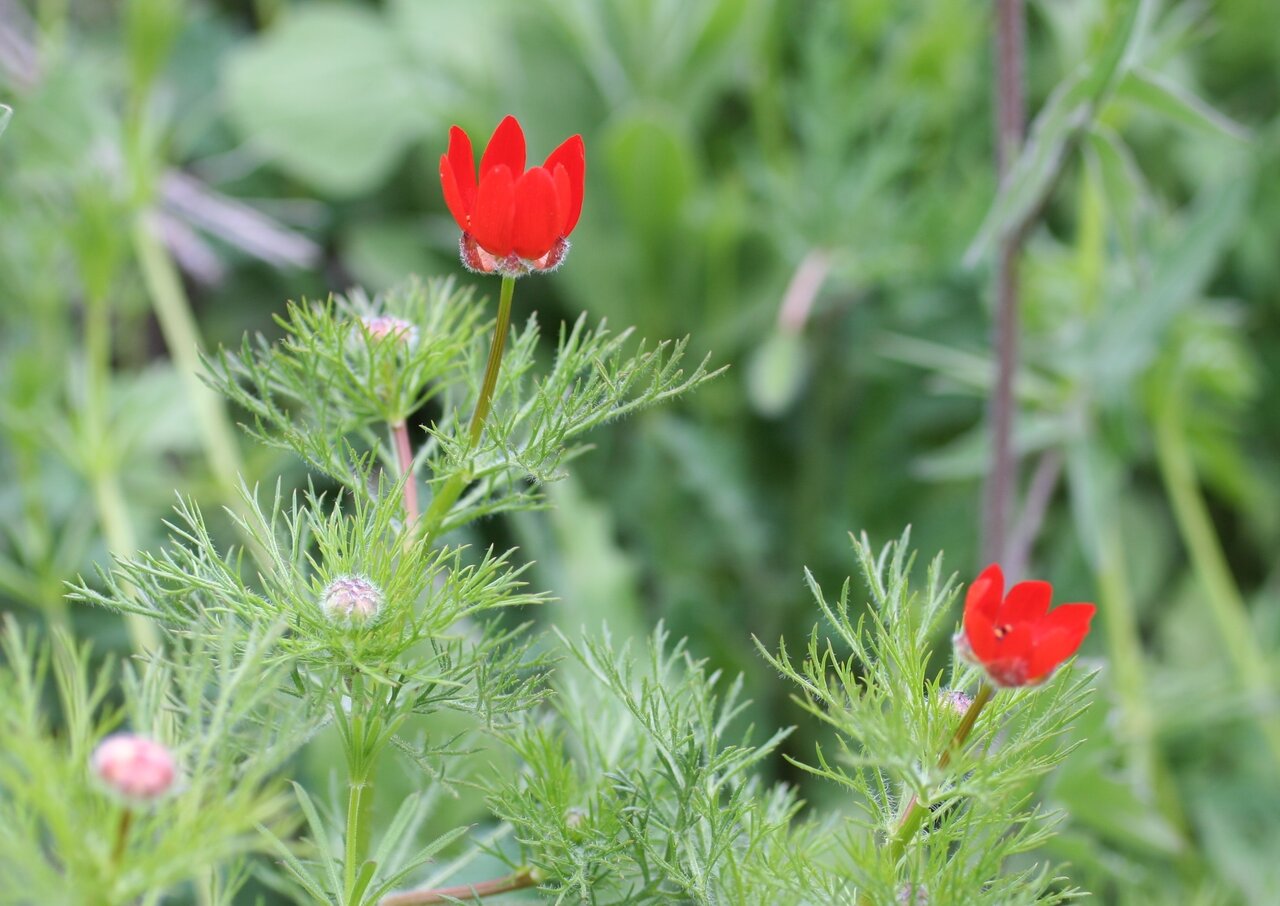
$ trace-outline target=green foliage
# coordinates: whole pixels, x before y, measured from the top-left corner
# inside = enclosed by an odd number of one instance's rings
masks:
[[[281,787],[280,770],[314,730],[315,720],[306,708],[283,707],[278,691],[282,670],[264,662],[280,631],[179,641],[143,664],[121,668],[112,661],[91,667],[89,649],[59,634],[49,643],[40,643],[9,620],[5,623],[4,662],[0,667],[0,713],[6,746],[0,760],[0,903],[61,902],[127,904],[175,890],[185,882],[200,881],[243,856],[268,851],[262,829],[286,834],[294,821]],[[123,724],[170,746],[181,769],[177,788],[152,808],[134,807],[131,824],[121,825],[124,808],[92,779],[88,761],[98,741]],[[51,722],[46,690],[53,692],[58,722]],[[114,687],[124,690],[123,706],[112,701]]]
[[[608,639],[561,640],[574,662],[559,674],[553,712],[528,720],[508,742],[526,765],[518,779],[496,778],[490,800],[496,814],[513,824],[525,858],[563,899],[623,903],[808,901],[817,896],[819,847],[813,827],[791,825],[801,806],[792,789],[762,783],[757,768],[789,735],[785,729],[754,745],[751,730],[734,729],[744,709],[741,677],[727,684],[659,627],[641,658],[615,648]]]
[[[954,581],[943,577],[940,558],[931,562],[924,589],[916,591],[909,580],[913,559],[908,534],[876,555],[865,538],[853,542],[871,603],[862,617],[851,610],[850,581],[844,582],[838,600],[829,603],[811,575],[806,578],[827,626],[814,628],[802,661],[796,661],[783,640],[776,656],[761,647],[770,663],[799,689],[796,699],[806,713],[835,729],[837,749],[832,755],[819,746],[814,761],[796,760],[798,766],[845,789],[863,814],[840,840],[856,885],[880,902],[893,902],[902,889],[923,890],[947,903],[1060,902],[1069,894],[1043,863],[1001,875],[1000,866],[1043,845],[1063,816],[1047,814],[1028,795],[1034,780],[1062,762],[1073,746],[1064,740],[1086,709],[1091,677],[1060,670],[1042,688],[999,693],[981,714],[967,749],[955,753],[945,768],[921,761],[920,752],[944,752],[968,699],[958,709],[955,694],[974,687],[976,671],[955,659],[948,670],[937,670],[930,643],[954,612]],[[882,854],[876,842],[897,838],[909,801],[929,810],[928,834],[900,866]]]
[[[705,359],[688,373],[682,368],[687,340],[647,347],[631,343],[632,330],[613,335],[604,324],[588,329],[584,316],[561,328],[549,371],[537,375],[539,328],[534,318],[513,336],[504,360],[484,438],[473,447],[467,427],[494,325],[479,320],[480,304],[470,291],[457,290],[451,281],[436,281],[424,286],[413,282],[372,301],[358,293],[320,305],[293,305],[281,324],[286,336],[277,344],[246,339],[238,355],[223,351],[209,361],[209,383],[253,415],[252,434],[267,443],[291,449],[317,470],[352,488],[362,489],[368,479],[363,452],[371,449],[388,469],[399,471],[396,450],[374,428],[399,423],[437,399],[441,410],[415,459],[430,470],[434,487],[456,475],[472,485],[466,496],[443,515],[438,531],[449,531],[484,515],[528,506],[538,500],[536,486],[555,479],[562,464],[585,449],[577,440],[585,432],[691,390],[714,375]],[[403,318],[417,331],[410,342],[399,341],[394,333],[375,339],[359,319],[380,316]]]
[[[174,684],[199,675],[182,644],[243,651],[259,633],[273,667],[261,676],[273,720],[308,704],[299,757],[278,770],[302,791],[279,800],[278,843],[244,834],[239,855],[165,898],[229,905],[279,899],[367,900],[421,849],[478,824],[403,883],[490,881],[539,858],[545,884],[504,899],[572,902],[618,838],[593,829],[584,854],[553,807],[517,796],[522,846],[473,784],[491,772],[518,788],[523,764],[503,742],[543,728],[564,765],[588,764],[550,686],[637,728],[621,697],[536,628],[608,619],[616,638],[638,641],[658,617],[702,665],[665,675],[741,674],[749,705],[705,750],[742,744],[741,724],[797,728],[752,772],[760,797],[792,783],[809,805],[745,859],[736,847],[715,865],[744,873],[732,889],[716,867],[694,868],[695,839],[678,841],[654,895],[681,901],[694,877],[706,890],[756,890],[768,874],[814,902],[841,902],[857,875],[894,905],[907,894],[878,854],[890,820],[910,788],[945,797],[962,774],[934,775],[934,746],[946,730],[929,684],[957,681],[937,657],[946,610],[908,655],[924,685],[899,693],[924,725],[864,712],[857,727],[816,720],[786,694],[750,639],[785,639],[797,673],[809,654],[794,628],[809,625],[813,605],[797,577],[806,563],[819,588],[846,574],[849,527],[891,538],[909,521],[921,549],[975,566],[977,490],[988,465],[982,419],[995,358],[988,351],[982,263],[1000,233],[1027,221],[1022,284],[1017,446],[1045,517],[1022,552],[1025,571],[1047,577],[1068,597],[1098,601],[1101,695],[1062,744],[1080,744],[1029,801],[1066,814],[1036,852],[1015,855],[980,897],[1066,890],[1019,873],[1065,861],[1071,883],[1117,904],[1268,902],[1280,846],[1275,654],[1280,648],[1273,550],[1280,544],[1274,300],[1280,282],[1280,47],[1267,3],[1107,0],[1031,4],[1026,94],[1032,140],[1015,163],[1015,178],[996,186],[990,21],[966,2],[712,0],[0,3],[0,604],[21,625],[33,663],[45,627],[118,655],[152,615],[196,637],[165,633]],[[560,330],[517,329],[494,420],[474,448],[463,443],[490,327],[480,289],[399,283],[405,274],[455,272],[457,231],[444,209],[434,169],[454,120],[479,142],[506,112],[529,131],[531,156],[580,131],[591,161],[584,214],[569,263],[551,279],[523,280],[517,301],[546,325],[565,324],[572,368],[554,372]],[[638,374],[635,347],[588,325],[637,323],[649,337],[691,335],[694,362],[709,348],[735,369],[659,412],[628,410],[682,384],[663,372],[669,348],[620,396],[599,377]],[[50,676],[40,699],[47,729],[16,734],[31,763],[68,782],[68,804],[23,813],[88,821],[100,854],[114,828],[95,823]],[[329,625],[317,608],[327,579],[374,570],[399,618],[363,627]],[[273,449],[244,459],[244,494],[218,445],[218,410],[192,391],[196,346],[210,352],[208,378]],[[932,901],[964,901],[961,865],[940,864],[964,807],[940,817],[924,845],[899,866],[901,877],[928,879]],[[22,815],[6,818],[5,866],[65,886],[31,888],[48,902],[79,901]],[[374,812],[348,854],[348,750],[379,745]],[[438,547],[403,559],[404,486],[425,496],[459,483],[463,493],[421,538]],[[893,787],[878,799],[796,767],[779,755],[856,780],[885,739]],[[425,577],[495,604],[426,639],[458,601],[433,608]],[[420,328],[412,350],[351,329],[361,314],[397,313]],[[388,415],[411,424],[416,475],[407,479],[386,437]],[[440,681],[424,708],[389,698],[402,672]],[[343,675],[322,659],[357,666],[365,726],[348,726]],[[653,779],[655,815],[669,814],[674,792],[641,752],[629,777]],[[508,583],[508,601],[555,592],[552,606],[512,610],[481,590]],[[156,312],[187,308],[200,335],[157,330]],[[69,605],[66,584],[130,610],[123,624],[113,611]],[[818,635],[845,666],[852,650],[832,624]],[[550,790],[600,790],[608,783],[589,771]],[[0,802],[27,803],[26,781],[0,782]],[[860,660],[847,677],[906,683]],[[178,537],[164,547],[174,488],[181,488]],[[975,833],[989,833],[983,796],[975,796]],[[803,283],[799,318],[779,309]],[[118,555],[123,573],[98,580],[98,568]],[[863,643],[883,644],[869,609]],[[861,596],[851,592],[848,620],[856,630]]]

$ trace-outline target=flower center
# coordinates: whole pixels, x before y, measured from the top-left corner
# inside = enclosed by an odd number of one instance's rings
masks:
[[[994,627],[994,634],[997,639],[1001,640],[1007,636],[1012,631],[1013,627],[1009,624],[1002,624]]]

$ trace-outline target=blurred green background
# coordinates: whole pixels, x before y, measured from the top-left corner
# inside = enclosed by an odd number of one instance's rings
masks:
[[[534,160],[577,131],[589,155],[586,206],[565,268],[519,282],[516,318],[536,312],[547,329],[583,310],[652,339],[683,336],[731,370],[689,399],[597,432],[597,448],[547,491],[555,508],[486,523],[490,540],[519,544],[558,599],[538,620],[642,635],[659,618],[721,667],[746,673],[763,727],[799,720],[750,642],[805,635],[815,618],[800,576],[806,565],[830,588],[850,572],[849,530],[887,541],[912,524],[914,545],[968,577],[977,569],[984,401],[992,379],[990,258],[981,227],[1001,222],[993,167],[991,6],[974,0],[388,0],[382,3],[0,0],[0,102],[15,109],[0,152],[0,610],[73,627],[107,649],[128,645],[123,625],[102,613],[67,612],[63,583],[116,553],[160,545],[175,487],[213,508],[227,500],[234,478],[306,480],[296,463],[242,442],[193,376],[197,341],[207,349],[271,325],[287,299],[461,271],[436,169],[453,122],[480,144],[506,112],[523,122]],[[1274,662],[1280,649],[1280,408],[1280,36],[1272,0],[1147,3],[1045,0],[1028,4],[1027,88],[1034,128],[1018,186],[1046,190],[1022,258],[1023,334],[1016,438],[1027,507],[1012,568],[1053,580],[1058,600],[1097,600],[1101,621],[1085,652],[1104,669],[1081,748],[1043,794],[1070,814],[1050,856],[1071,861],[1071,879],[1114,903],[1280,903],[1280,718]],[[829,788],[806,788],[816,806],[835,809]],[[1104,88],[1089,79],[1107,64],[1118,68]],[[803,729],[789,745],[809,752],[813,732]]]

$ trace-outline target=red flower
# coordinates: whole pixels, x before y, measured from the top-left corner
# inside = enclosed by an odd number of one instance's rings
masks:
[[[1060,664],[1076,652],[1087,633],[1096,608],[1090,603],[1064,604],[1050,611],[1052,588],[1046,581],[1029,581],[1016,584],[1004,595],[1004,578],[1000,565],[992,564],[971,584],[966,597],[962,632],[956,635],[957,648],[962,657],[982,666],[992,681],[1000,687],[1034,685],[1044,681]]]
[[[478,181],[470,139],[460,127],[452,126],[448,151],[440,160],[440,172],[445,202],[463,233],[460,245],[462,262],[475,271],[515,276],[553,269],[562,261],[568,249],[567,238],[577,224],[582,207],[585,170],[585,150],[581,135],[573,135],[553,151],[543,165],[525,169],[526,148],[523,131],[514,117],[508,116],[497,126],[481,158]]]

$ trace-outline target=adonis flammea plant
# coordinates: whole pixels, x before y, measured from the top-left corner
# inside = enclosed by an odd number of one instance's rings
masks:
[[[152,622],[161,640],[123,668],[123,714],[88,674],[89,653],[57,638],[50,649],[8,632],[0,725],[15,754],[0,756],[0,901],[128,904],[193,887],[206,902],[227,903],[251,874],[292,902],[371,906],[481,901],[506,894],[549,903],[848,904],[1037,902],[1067,888],[1042,871],[1006,871],[1005,862],[1048,834],[1048,822],[1026,798],[1030,781],[1054,765],[1087,698],[1090,677],[1061,667],[1083,642],[1093,605],[1049,606],[1049,586],[1024,582],[1005,593],[999,568],[987,569],[968,590],[956,652],[945,643],[957,620],[957,586],[935,559],[920,581],[907,536],[877,552],[864,537],[853,542],[857,574],[831,602],[811,576],[807,582],[822,620],[798,656],[786,639],[759,649],[811,718],[837,738],[841,757],[804,757],[789,728],[748,729],[744,679],[723,676],[660,625],[647,640],[616,640],[605,630],[537,632],[528,620],[551,595],[533,587],[523,553],[483,546],[481,519],[546,506],[545,490],[600,425],[688,392],[714,376],[702,361],[685,370],[683,342],[647,346],[578,318],[544,344],[536,317],[511,329],[515,279],[562,264],[584,200],[585,143],[576,135],[528,169],[522,128],[512,117],[499,124],[476,166],[467,135],[455,127],[439,164],[443,201],[459,226],[464,264],[502,279],[492,320],[485,300],[447,279],[407,282],[375,297],[361,292],[290,304],[275,341],[257,337],[206,358],[206,382],[236,405],[251,438],[294,454],[315,473],[302,489],[242,484],[227,518],[240,544],[227,546],[197,503],[180,497],[165,548],[122,558],[73,589],[74,599]],[[796,788],[775,781],[772,768],[784,756],[811,773],[840,807],[807,810]],[[70,732],[55,737],[32,716],[50,657]],[[462,789],[484,791],[483,814],[455,813],[441,805]],[[89,828],[83,861],[60,858],[77,827]],[[298,782],[297,763],[321,762],[324,782]]]

